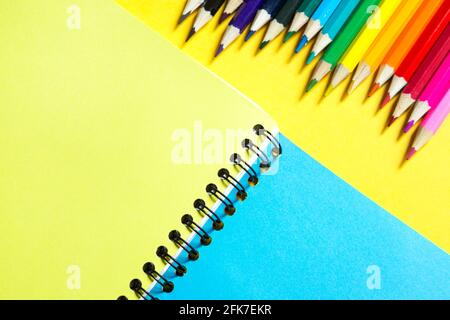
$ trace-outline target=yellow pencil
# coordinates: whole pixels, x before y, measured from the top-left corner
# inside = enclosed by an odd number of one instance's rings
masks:
[[[407,1],[402,1],[395,12],[381,31],[373,43],[369,48],[362,61],[360,62],[352,80],[352,85],[350,86],[349,93],[355,90],[372,72],[376,71],[391,48],[395,43],[399,36],[420,6],[423,2],[429,0],[409,0]]]
[[[387,1],[383,1],[379,8],[373,8],[378,11],[375,12],[370,21],[366,25],[359,37],[349,49],[348,49],[338,65],[334,73],[328,89],[326,95],[348,77],[353,71],[361,60],[366,52],[382,29],[387,23],[399,6],[402,1],[400,0],[391,0]]]

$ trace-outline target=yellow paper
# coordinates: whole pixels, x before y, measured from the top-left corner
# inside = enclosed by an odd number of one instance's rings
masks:
[[[303,94],[315,65],[304,66],[312,44],[296,56],[292,56],[298,39],[292,39],[283,46],[281,35],[260,53],[257,48],[263,36],[263,29],[247,43],[243,42],[243,36],[214,61],[213,57],[227,23],[218,26],[218,18],[221,12],[201,31],[185,45],[184,41],[192,25],[195,15],[186,20],[181,26],[177,27],[176,22],[185,4],[184,0],[117,0],[120,4],[171,41],[258,103],[274,117],[284,134],[320,162],[371,199],[446,251],[450,253],[450,184],[450,171],[448,165],[450,154],[450,121],[446,122],[430,144],[408,163],[402,163],[412,137],[412,133],[400,137],[401,128],[406,120],[398,121],[392,128],[384,129],[392,109],[392,103],[379,112],[378,107],[383,95],[382,89],[371,99],[365,99],[372,81],[367,81],[352,96],[342,99],[346,88],[342,86],[326,98],[322,98],[327,84],[326,79],[309,94]]]
[[[250,128],[259,122],[270,128],[274,124],[264,112],[113,2],[108,0],[44,0],[1,1],[0,8],[1,31],[0,70],[0,169],[0,220],[0,298],[54,299],[113,299],[122,294],[133,297],[128,285],[131,279],[139,277],[147,288],[150,282],[140,268],[146,261],[153,261],[161,271],[162,263],[155,255],[156,248],[164,243],[172,254],[178,249],[168,240],[168,232],[177,228],[185,237],[189,233],[179,220],[184,213],[191,213],[198,223],[201,219],[191,205],[199,197],[211,202],[204,190],[207,183],[214,182],[222,188],[216,172],[226,163],[230,152],[242,152],[242,148],[231,145],[234,140],[225,138],[226,128],[232,133]],[[179,147],[190,141],[184,154]]]

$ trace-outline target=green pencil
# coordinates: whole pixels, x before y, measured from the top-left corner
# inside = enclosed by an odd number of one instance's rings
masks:
[[[330,72],[334,69],[339,61],[346,51],[351,45],[365,25],[372,14],[376,12],[374,6],[377,6],[382,0],[363,0],[352,16],[336,38],[327,50],[318,64],[308,85],[306,91],[309,91]]]
[[[285,42],[287,41],[305,25],[323,0],[309,0],[311,1],[304,0],[300,6],[299,6],[291,24],[287,34],[286,35],[284,41]]]
[[[267,44],[278,36],[288,25],[291,21],[296,11],[302,0],[287,0],[283,6],[275,17],[271,22],[266,33],[264,38],[260,45],[260,49],[264,48]]]

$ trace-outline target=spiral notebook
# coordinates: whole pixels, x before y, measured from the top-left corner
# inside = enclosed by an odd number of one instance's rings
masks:
[[[0,183],[2,222],[0,229],[1,275],[0,298],[71,299],[214,299],[385,298],[449,298],[450,261],[447,254],[397,220],[330,172],[277,132],[275,123],[258,107],[141,24],[109,0],[79,0],[76,5],[69,1],[51,0],[44,4],[28,1],[1,3],[2,20],[8,27],[2,38],[0,82],[5,89],[1,93],[0,137],[2,176]],[[40,12],[47,12],[48,19],[42,20]]]

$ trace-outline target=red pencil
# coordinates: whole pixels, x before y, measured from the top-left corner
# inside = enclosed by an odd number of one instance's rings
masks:
[[[446,28],[450,20],[450,1],[445,1],[438,10],[435,15],[410,51],[398,68],[391,83],[388,91],[382,103],[381,107],[384,106],[400,92],[409,81],[419,66]]]
[[[405,112],[407,111],[412,104],[416,102],[425,87],[436,71],[449,53],[450,49],[450,25],[447,25],[446,29],[441,35],[427,56],[422,62],[412,77],[403,91],[396,106],[390,121],[389,125],[391,124]]]

